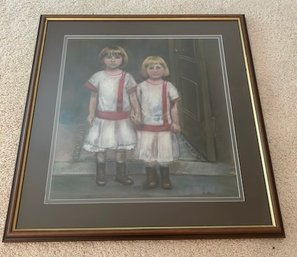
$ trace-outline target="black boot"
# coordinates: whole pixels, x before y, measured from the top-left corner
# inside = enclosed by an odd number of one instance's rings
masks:
[[[132,178],[127,175],[126,169],[126,165],[125,163],[121,163],[117,162],[116,165],[116,175],[115,179],[118,183],[119,182],[124,185],[132,185],[134,182]]]
[[[160,166],[161,180],[161,185],[163,189],[172,189],[172,184],[170,180],[169,173],[169,167],[164,167]]]
[[[96,173],[96,184],[99,186],[104,186],[106,183],[105,173],[105,169],[106,165],[105,162],[97,162]]]
[[[158,178],[157,174],[156,167],[146,167],[146,181],[144,183],[144,188],[149,189],[156,188],[158,184]]]

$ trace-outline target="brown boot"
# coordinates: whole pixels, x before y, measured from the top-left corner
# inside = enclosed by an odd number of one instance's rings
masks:
[[[105,173],[105,169],[106,165],[104,161],[103,163],[101,162],[97,162],[96,173],[96,184],[99,186],[104,186],[106,183]]]
[[[169,167],[164,167],[160,166],[161,180],[161,185],[163,189],[172,189],[172,184],[170,180],[169,173]]]
[[[156,188],[158,185],[158,178],[157,174],[156,167],[146,167],[146,181],[144,183],[144,188],[149,189]]]
[[[126,169],[126,165],[125,163],[121,163],[117,162],[116,165],[116,175],[115,179],[118,183],[119,182],[124,185],[132,185],[134,182],[132,178],[127,175]]]

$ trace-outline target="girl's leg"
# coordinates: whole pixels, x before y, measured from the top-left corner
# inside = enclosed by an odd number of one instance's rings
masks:
[[[161,182],[161,185],[164,190],[165,189],[172,189],[172,184],[170,180],[169,165],[168,163],[163,163],[161,164],[160,165]]]
[[[97,157],[96,178],[96,184],[100,186],[102,186],[106,184],[106,178],[105,174],[106,166],[106,151],[100,151],[102,152],[98,152],[96,156]]]
[[[156,164],[155,162],[147,162],[145,163],[146,177],[146,181],[144,183],[144,187],[149,189],[154,188],[156,188],[158,184],[158,180]]]
[[[134,182],[132,178],[127,175],[126,166],[126,151],[124,150],[118,150],[116,153],[116,175],[115,180],[125,185],[132,185]]]

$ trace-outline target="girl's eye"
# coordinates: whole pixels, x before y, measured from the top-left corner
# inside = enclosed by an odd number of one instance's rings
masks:
[[[106,56],[105,58],[109,60],[114,59],[120,59],[123,57],[119,56]]]
[[[162,69],[162,67],[160,66],[151,66],[147,68],[150,70],[155,70],[153,69],[159,70],[157,69]]]

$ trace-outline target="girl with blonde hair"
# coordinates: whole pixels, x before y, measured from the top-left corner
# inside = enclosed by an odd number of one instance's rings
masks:
[[[145,188],[156,188],[159,182],[159,177],[157,173],[158,165],[160,170],[161,186],[165,189],[171,189],[172,185],[169,173],[169,164],[178,158],[179,153],[177,139],[175,134],[181,130],[178,117],[178,105],[177,103],[180,98],[177,90],[172,83],[163,79],[169,75],[169,69],[164,59],[159,56],[149,56],[143,61],[141,69],[142,74],[146,80],[139,84],[137,88],[137,92],[138,100],[140,105],[142,121],[138,133],[138,137],[137,150],[138,158],[145,162],[146,176],[146,180],[144,184]]]

